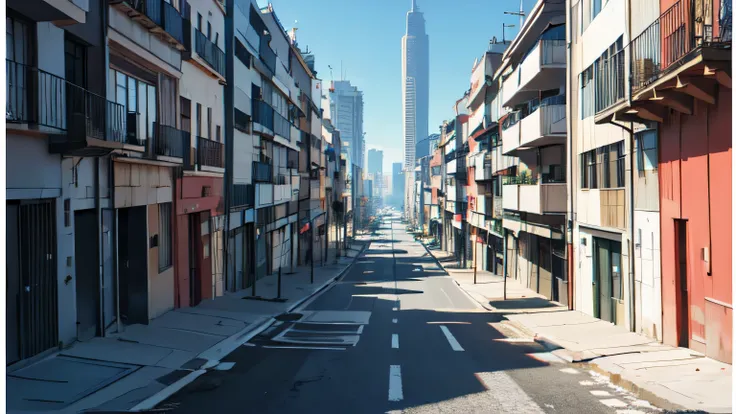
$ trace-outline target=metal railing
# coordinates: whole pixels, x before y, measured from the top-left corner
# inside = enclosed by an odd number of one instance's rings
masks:
[[[123,106],[108,100],[104,97],[93,93],[60,77],[31,66],[6,59],[6,123],[28,123],[68,132],[70,140],[83,140],[87,137],[108,141],[123,142],[125,137],[125,115]]]
[[[201,166],[206,166],[224,168],[224,144],[201,137],[197,137],[197,163]]]
[[[274,75],[276,72],[276,55],[269,45],[264,36],[260,38],[259,56],[263,62]]]
[[[178,42],[183,45],[185,40],[184,31],[185,26],[184,21],[184,17],[179,9],[178,11],[171,3],[164,0],[125,0],[125,3],[145,16],[153,23],[160,27],[174,39]],[[181,1],[181,10],[187,10],[188,6],[187,2]],[[111,3],[118,3],[118,0],[112,0]]]
[[[177,129],[174,127],[163,125],[156,122],[153,125],[154,134],[151,146],[154,155],[184,158],[186,153],[189,149],[190,133]]]
[[[254,206],[255,202],[255,189],[254,185],[250,184],[233,184],[233,207]]]
[[[515,176],[504,176],[502,183],[504,185],[534,185],[538,184],[538,179],[534,173],[534,175],[526,174]]]
[[[517,112],[511,112],[505,120],[503,121],[502,126],[502,130],[506,130],[511,127],[518,123],[521,119],[521,115],[520,111],[515,111]]]
[[[291,139],[291,123],[284,117],[280,114],[274,110],[274,127],[273,129],[274,133],[285,138],[289,140]]]
[[[143,14],[154,23],[159,26],[163,28],[163,0],[127,0],[126,2],[130,4],[134,9]]]
[[[201,57],[217,72],[222,75],[225,75],[225,53],[201,32],[195,28],[195,52]]]
[[[253,162],[253,182],[272,183],[272,167],[270,163],[261,162]]]
[[[555,172],[549,173],[542,173],[542,184],[547,184],[566,183],[566,170],[561,168],[557,168]]]
[[[262,100],[254,99],[253,102],[253,122],[257,123],[273,131],[274,127],[274,110],[269,104]]]
[[[162,1],[163,5],[163,28],[168,33],[179,43],[183,45],[184,43],[184,18],[179,10],[178,10],[171,4],[165,1]],[[187,8],[186,3],[182,1],[182,8]]]

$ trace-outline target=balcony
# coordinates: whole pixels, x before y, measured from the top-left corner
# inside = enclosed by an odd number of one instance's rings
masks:
[[[8,0],[6,4],[7,8],[18,12],[23,15],[27,16],[36,22],[61,22],[86,23],[86,14],[90,9],[88,0]]]
[[[503,142],[502,146],[503,150],[503,154],[508,154],[513,152],[520,146],[521,120],[521,113],[517,111],[510,114],[502,123],[502,138]]]
[[[521,121],[520,149],[525,149],[558,144],[564,144],[566,141],[566,103],[564,94],[543,99],[537,108]]]
[[[269,163],[255,161],[257,162],[253,162],[253,182],[271,183],[273,179],[272,169],[272,165]]]
[[[292,197],[292,188],[290,179],[288,183],[284,179],[284,184],[278,184],[274,185],[273,190],[274,190],[273,201],[274,204],[280,204],[285,203],[291,201]]]
[[[492,149],[490,154],[491,156],[491,164],[492,174],[496,174],[505,170],[513,166],[514,164],[514,157],[510,156],[503,155],[503,146],[497,146]]]
[[[731,61],[731,1],[699,0],[679,0],[661,14],[650,26],[623,48],[619,57],[615,55],[601,64],[601,69],[605,71],[597,82],[597,94],[603,95],[601,99],[596,99],[596,111],[595,122],[599,124],[611,122],[663,122],[668,112],[673,111],[689,115],[693,114],[695,100],[711,105],[716,103],[716,85],[731,89],[730,65]]]
[[[565,82],[566,51],[565,40],[542,39],[530,50],[524,60],[504,82],[503,89],[503,104],[508,107],[512,107],[533,98],[541,90],[555,89]],[[511,83],[507,88],[506,83]]]
[[[153,137],[149,142],[148,155],[157,157],[160,156],[184,159],[188,155],[190,146],[190,132],[179,130],[174,127],[153,123]]]
[[[448,185],[446,191],[446,200],[449,201],[457,201],[457,187],[453,185]]]
[[[274,134],[284,138],[288,141],[292,140],[291,139],[291,128],[292,126],[288,119],[287,119],[277,112],[274,111]]]
[[[181,12],[175,8],[172,4],[164,0],[108,0],[110,5],[121,11],[127,15],[133,20],[137,21],[151,32],[156,34],[174,47],[181,51],[186,50],[185,41],[185,19]],[[185,11],[189,11],[189,6],[187,2],[181,1],[181,9]]]
[[[254,186],[251,184],[233,184],[233,203],[232,208],[253,208],[255,201],[255,195]]]
[[[535,214],[560,213],[564,213],[566,209],[567,196],[565,183],[550,183],[544,180],[540,183],[535,177],[528,175],[513,177],[505,177],[503,184],[503,208],[509,210],[522,211]]]
[[[274,199],[274,183],[255,183],[255,207],[260,208],[269,206],[273,205]]]
[[[197,137],[197,162],[200,167],[207,167],[224,168],[224,144],[201,137]]]
[[[30,66],[6,60],[6,121],[8,129],[32,129],[42,131],[49,135],[49,152],[82,156],[99,154],[122,148],[126,138],[125,112],[122,106],[57,76]]]
[[[486,153],[482,156],[476,158],[475,173],[474,177],[475,181],[486,181],[492,179],[493,171],[491,164],[491,153]]]
[[[225,53],[214,43],[198,30],[194,28],[195,38],[195,53],[204,60],[210,67],[213,70],[222,77],[225,78]]]
[[[262,100],[254,99],[252,104],[253,116],[252,116],[254,131],[273,138],[274,126],[274,109],[269,104]]]
[[[450,175],[454,175],[457,171],[457,163],[456,159],[452,159],[451,161],[447,162],[446,167],[446,174]]]

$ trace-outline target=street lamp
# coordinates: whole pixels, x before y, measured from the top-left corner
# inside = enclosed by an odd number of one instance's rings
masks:
[[[503,28],[502,41],[504,45],[505,43],[505,29],[508,28],[512,28],[516,26],[513,24],[507,24],[503,23]]]

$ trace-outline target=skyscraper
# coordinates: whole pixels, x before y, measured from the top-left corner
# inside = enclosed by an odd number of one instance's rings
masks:
[[[404,141],[404,167],[411,172],[415,166],[415,146],[418,139],[425,139],[428,135],[428,103],[429,81],[429,41],[425,29],[425,20],[417,5],[416,0],[412,0],[411,10],[407,14],[406,33],[402,38],[402,97]]]
[[[363,97],[362,92],[356,87],[351,85],[350,81],[335,81],[333,84],[334,92],[330,92],[329,96],[330,100],[330,109],[329,113],[336,128],[340,130],[343,149],[343,151],[348,157],[348,166],[351,163],[358,166],[362,171],[364,164],[363,109]]]
[[[404,176],[402,173],[402,163],[392,163],[392,201],[395,206],[401,206],[403,203],[405,183],[404,180]]]
[[[369,174],[377,174],[382,175],[383,157],[383,151],[375,149],[370,149],[368,152],[368,162],[367,169]]]

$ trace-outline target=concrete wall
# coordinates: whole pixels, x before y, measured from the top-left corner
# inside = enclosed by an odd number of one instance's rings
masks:
[[[169,70],[180,71],[182,63],[181,54],[177,49],[173,48],[152,33],[138,22],[130,18],[120,11],[110,6],[109,9],[109,23],[110,29],[114,30],[125,39],[149,52],[167,66],[160,67],[163,70]],[[157,66],[158,62],[149,62]],[[61,53],[64,52],[62,47]]]
[[[149,319],[153,319],[174,308],[174,263],[172,257],[172,266],[162,271],[159,270],[159,258],[158,247],[150,247],[148,251],[148,315]],[[148,231],[147,240],[159,234],[159,208],[158,204],[148,205]],[[172,229],[176,221],[172,219]]]
[[[659,167],[662,247],[662,272],[663,338],[665,344],[676,345],[678,336],[677,312],[679,283],[677,279],[675,232],[674,219],[687,219],[687,270],[690,347],[718,360],[731,362],[732,340],[732,257],[731,208],[732,184],[731,179],[732,159],[731,126],[732,94],[730,89],[718,88],[716,105],[710,106],[696,100],[693,116],[671,114],[661,126]]]
[[[636,321],[637,331],[653,338],[661,340],[662,336],[661,274],[660,247],[660,218],[658,212],[640,211],[635,211],[634,215],[635,231],[634,250],[636,306]]]

